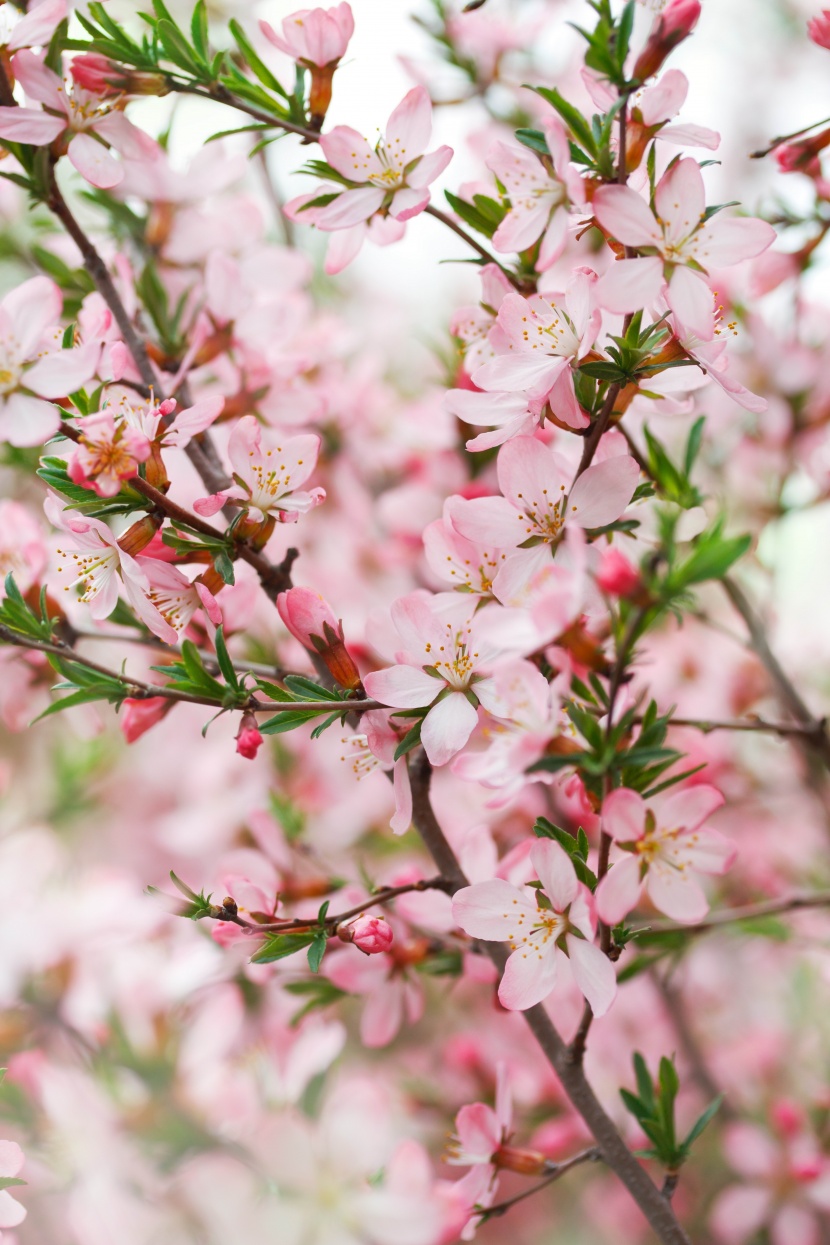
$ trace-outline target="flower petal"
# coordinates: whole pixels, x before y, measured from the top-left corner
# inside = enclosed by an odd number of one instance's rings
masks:
[[[535,842],[530,852],[531,862],[555,911],[561,913],[565,911],[577,895],[578,883],[573,864],[561,845],[549,839],[543,839]]]
[[[380,671],[372,672],[364,677],[364,685],[368,695],[384,704],[397,708],[414,708],[425,707],[431,703],[442,689],[442,682],[427,674],[418,667],[403,665],[396,665]]]
[[[85,132],[74,136],[68,146],[67,153],[69,160],[82,176],[96,188],[109,189],[120,183],[124,176],[123,166],[118,163],[105,146]]]
[[[638,857],[633,854],[626,854],[623,858],[612,865],[609,871],[600,882],[595,893],[596,910],[601,920],[611,926],[620,923],[637,904],[641,893],[640,864]]]
[[[617,988],[616,977],[613,965],[604,953],[594,944],[570,934],[565,937],[572,970],[576,983],[590,1005],[595,1016],[599,1017],[605,1014],[613,1003]]]
[[[427,756],[433,766],[445,765],[466,744],[476,725],[478,718],[477,711],[462,692],[452,692],[431,709],[424,720],[421,732],[421,740]]]
[[[640,195],[628,187],[611,185],[600,188],[593,197],[592,204],[594,214],[600,225],[622,244],[629,246],[662,246],[663,235],[649,206]]]
[[[452,904],[453,918],[459,927],[472,937],[492,941],[504,941],[521,938],[523,929],[530,929],[538,911],[528,892],[522,890],[501,879],[493,879],[463,888],[455,893]]]
[[[557,961],[560,953],[553,942],[540,945],[538,951],[531,943],[524,949],[516,949],[508,959],[497,995],[503,1006],[509,1010],[525,1010],[539,1003],[549,995],[553,989],[557,979]]]
[[[611,792],[602,803],[602,830],[618,842],[626,842],[635,841],[643,837],[645,828],[646,803],[639,794],[628,788],[620,788]]]
[[[640,470],[635,460],[627,454],[612,457],[591,466],[580,476],[574,485],[569,496],[566,509],[566,518],[583,528],[599,528],[617,520],[630,502],[638,482]]]

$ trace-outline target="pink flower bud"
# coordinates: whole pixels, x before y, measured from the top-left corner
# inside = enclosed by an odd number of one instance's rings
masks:
[[[130,745],[165,717],[175,702],[165,697],[151,697],[145,699],[129,698],[124,701],[119,716],[119,724],[125,740]]]
[[[333,76],[340,59],[345,53],[354,28],[354,20],[349,3],[342,3],[327,10],[321,8],[300,11],[285,18],[282,25],[282,36],[278,35],[266,21],[259,22],[262,32],[273,44],[311,72],[309,103],[312,124],[316,129],[321,126],[331,101]]]
[[[790,1099],[780,1099],[773,1106],[770,1113],[772,1122],[777,1131],[784,1137],[792,1138],[798,1135],[805,1127],[805,1114],[801,1107]]]
[[[254,759],[263,741],[263,737],[258,728],[255,716],[250,713],[244,713],[236,739],[237,746],[236,750],[238,754],[247,759]]]
[[[102,54],[92,52],[79,55],[73,58],[70,64],[70,70],[74,83],[81,88],[94,94],[101,96],[118,94],[121,89],[120,81],[123,77],[119,67]]]
[[[830,10],[823,10],[821,14],[808,22],[807,28],[810,39],[819,46],[830,49]]]
[[[625,555],[615,548],[610,548],[603,551],[596,577],[596,581],[601,590],[608,595],[618,597],[631,597],[643,586],[639,571],[628,559]]]
[[[688,37],[694,28],[700,16],[701,8],[700,0],[670,0],[664,11],[656,19],[646,43],[635,64],[632,77],[639,81],[643,81],[657,73],[672,50]]]
[[[342,626],[323,597],[309,589],[297,587],[280,594],[277,599],[277,608],[283,622],[292,635],[309,651],[320,657],[333,677],[340,686],[350,690],[358,688],[361,684],[359,672],[344,643]]]
[[[347,930],[350,935],[349,940],[366,955],[378,954],[389,950],[393,942],[393,931],[387,922],[381,917],[374,917],[364,914],[357,919]]]

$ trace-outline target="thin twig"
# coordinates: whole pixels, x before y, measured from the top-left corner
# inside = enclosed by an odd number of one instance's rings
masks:
[[[303,932],[323,926],[334,930],[340,924],[364,913],[367,908],[388,903],[404,894],[436,890],[451,894],[452,884],[441,876],[395,887],[387,887],[369,896],[360,904],[340,913],[325,917],[322,923],[316,920],[299,918],[267,923],[252,921],[239,917],[237,908],[233,900],[229,906],[226,899],[222,909],[210,914],[214,919],[227,923],[232,923],[256,933],[272,933]]]
[[[482,1208],[481,1215],[484,1222],[504,1214],[514,1206],[532,1196],[555,1182],[575,1167],[585,1163],[601,1161],[603,1156],[597,1147],[592,1147],[568,1159],[556,1164],[551,1164],[552,1170],[540,1181],[530,1188],[508,1199],[487,1208]]]
[[[732,924],[812,908],[830,907],[830,891],[802,892],[779,900],[764,901],[739,908],[727,909],[712,913],[699,921],[689,924],[667,921],[659,921],[633,929],[631,933],[666,934],[683,933],[693,936]]]

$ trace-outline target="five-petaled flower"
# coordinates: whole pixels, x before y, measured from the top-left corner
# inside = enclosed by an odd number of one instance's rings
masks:
[[[197,513],[207,516],[215,514],[229,500],[240,502],[263,522],[269,515],[281,522],[295,522],[297,518],[325,500],[325,492],[321,487],[299,492],[298,487],[305,483],[315,468],[321,439],[313,434],[277,438],[271,431],[265,434],[255,417],[249,415],[239,419],[229,439],[228,452],[234,473],[235,486],[197,501],[193,506]]]
[[[593,940],[596,930],[596,916],[590,890],[577,880],[573,864],[561,846],[547,839],[534,844],[529,856],[542,884],[542,893],[530,888],[520,889],[498,878],[458,890],[453,898],[453,915],[458,925],[472,937],[492,941],[506,941],[512,949],[498,990],[500,1002],[509,1010],[525,1010],[546,999],[556,984],[562,959],[569,959],[574,980],[598,1017],[604,1014],[612,1004],[617,987],[613,966]]]
[[[663,800],[650,805],[634,790],[620,788],[610,793],[602,807],[602,828],[626,854],[614,864],[596,889],[596,906],[601,919],[611,925],[618,924],[636,905],[644,888],[657,910],[681,922],[699,921],[708,910],[708,902],[693,873],[723,875],[733,863],[736,851],[725,837],[702,823],[724,802],[721,793],[709,785],[698,785],[673,793]]]

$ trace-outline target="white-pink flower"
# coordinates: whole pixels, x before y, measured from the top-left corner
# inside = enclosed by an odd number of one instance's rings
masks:
[[[61,501],[55,495],[49,495],[44,502],[44,509],[50,522],[67,536],[58,549],[58,572],[64,592],[78,585],[83,589],[79,599],[89,606],[91,616],[98,621],[108,617],[117,605],[122,573],[126,587],[138,589],[138,599],[144,599],[140,589],[146,586],[146,580],[136,560],[119,548],[116,537],[105,523],[98,519],[82,516],[78,511],[63,508]]]
[[[60,425],[60,412],[50,399],[60,398],[81,387],[95,374],[101,348],[96,342],[70,350],[59,349],[60,333],[55,331],[62,314],[63,300],[59,287],[47,277],[39,276],[24,282],[4,296],[0,305],[0,439],[16,446],[29,446],[41,444],[55,433]]]
[[[146,461],[151,453],[151,445],[146,436],[121,421],[117,422],[111,409],[106,409],[75,422],[81,438],[67,465],[68,473],[73,482],[93,489],[99,497],[113,497],[119,492],[122,482],[134,477],[138,472],[138,465]]]
[[[395,810],[389,825],[395,834],[403,834],[409,829],[412,821],[412,794],[406,757],[402,756],[395,760],[395,753],[402,736],[391,726],[389,713],[379,710],[363,713],[361,722],[364,732],[343,738],[342,743],[347,750],[340,759],[349,762],[358,781],[380,766],[392,771]]]
[[[16,1183],[26,1183],[18,1180],[18,1175],[23,1166],[24,1160],[23,1152],[17,1143],[7,1140],[0,1140],[0,1180]],[[26,1217],[27,1211],[6,1188],[0,1190],[0,1229],[13,1228],[19,1225]]]
[[[423,537],[426,560],[434,574],[460,592],[469,593],[484,600],[493,598],[493,582],[506,559],[509,551],[484,545],[470,540],[458,533],[453,526],[449,516],[446,512],[441,519],[436,520],[425,529]]]
[[[524,394],[537,403],[549,403],[553,414],[563,424],[572,428],[583,428],[590,422],[576,400],[571,367],[592,348],[601,324],[601,316],[595,299],[596,275],[591,269],[575,269],[564,295],[522,297],[514,292],[506,296],[500,306],[497,319],[500,336],[492,340],[497,355],[473,373],[473,382],[483,390]]]
[[[154,158],[157,149],[152,140],[128,120],[122,111],[115,108],[113,98],[94,95],[73,83],[63,81],[32,52],[24,50],[17,53],[12,60],[13,73],[28,97],[45,105],[42,109],[13,106],[0,106],[0,138],[18,143],[46,146],[63,136],[68,158],[85,179],[98,188],[107,189],[119,184],[124,175],[123,168],[110,153],[111,146],[129,158]]]
[[[547,118],[542,126],[550,154],[551,169],[533,152],[523,145],[496,141],[488,151],[486,164],[505,188],[511,207],[493,236],[494,250],[501,252],[522,252],[542,238],[536,269],[544,272],[560,257],[566,244],[569,210],[572,205],[581,207],[585,200],[582,178],[571,163],[567,134],[557,118]]]
[[[47,552],[41,527],[22,503],[9,500],[0,501],[0,601],[5,595],[4,580],[11,573],[19,590],[24,594],[35,583],[39,582],[47,563]]]
[[[610,869],[597,888],[596,905],[600,918],[610,925],[618,924],[636,906],[643,889],[658,910],[680,922],[696,922],[708,912],[708,901],[694,874],[724,874],[734,861],[736,851],[724,836],[702,823],[724,802],[721,793],[709,785],[698,785],[674,792],[663,799],[648,804],[638,793],[626,788],[615,789],[604,801],[602,809],[602,828],[625,853]]]
[[[167,399],[158,405],[152,399],[142,402],[135,402],[127,393],[121,393],[114,408],[119,418],[150,441],[158,441],[165,448],[184,449],[193,437],[205,431],[221,413],[225,399],[221,396],[204,397],[196,400],[191,407],[177,410],[177,400]]]
[[[499,308],[506,295],[513,291],[513,287],[504,272],[496,264],[490,263],[483,266],[479,271],[482,287],[479,305],[459,308],[454,314],[450,323],[450,332],[464,343],[466,371],[471,374],[475,369],[491,359],[496,353],[491,337]]]
[[[420,592],[398,599],[391,608],[392,618],[403,644],[403,650],[396,654],[399,664],[364,676],[364,686],[369,696],[390,707],[402,709],[428,708],[421,729],[421,741],[431,763],[438,766],[445,764],[466,744],[477,722],[479,702],[488,709],[494,692],[492,680],[482,672],[499,653],[483,634],[486,627],[483,615],[473,615],[470,605],[463,601],[456,607],[442,612]]]
[[[654,197],[654,210],[630,187],[615,185],[601,187],[591,203],[598,223],[621,244],[641,250],[641,256],[615,261],[599,281],[596,294],[602,307],[619,314],[652,305],[662,292],[672,311],[683,326],[703,340],[712,340],[715,328],[713,297],[706,278],[709,268],[724,268],[762,254],[776,238],[773,227],[755,218],[731,218],[719,213],[707,220],[703,179],[697,161],[686,157],[676,162],[658,182]]]
[[[221,609],[214,595],[198,579],[192,583],[177,566],[155,558],[138,556],[136,562],[146,581],[142,594],[149,605],[142,608],[142,615],[146,622],[150,609],[156,612],[154,621],[146,623],[158,637],[171,644],[177,643],[189,625],[197,609],[203,608],[210,622],[216,627],[222,623]],[[134,605],[135,590],[128,594]]]
[[[429,202],[429,186],[448,164],[453,153],[446,145],[425,154],[432,126],[432,106],[424,87],[416,87],[408,93],[390,116],[384,137],[374,147],[351,127],[339,126],[321,137],[320,144],[328,163],[337,176],[333,183],[321,186],[314,200],[303,196],[287,205],[287,212],[301,222],[304,216],[323,231],[347,229],[366,221],[380,211],[404,222],[422,211]],[[323,204],[316,203],[315,199],[331,193],[335,197]]]
[[[312,433],[285,438],[270,431],[264,432],[255,416],[247,415],[238,421],[229,439],[228,452],[236,482],[236,486],[193,503],[197,513],[208,516],[217,513],[228,499],[240,502],[261,520],[273,515],[281,522],[295,522],[297,518],[325,500],[325,492],[321,487],[301,492],[298,487],[306,482],[316,466],[321,439]]]
[[[317,8],[300,10],[283,19],[281,35],[276,32],[267,21],[260,21],[260,29],[273,45],[301,64],[323,68],[336,62],[345,54],[350,39],[354,32],[354,19],[350,5],[344,2],[328,9]]]
[[[562,957],[568,957],[574,980],[598,1017],[606,1013],[616,993],[616,978],[612,964],[593,942],[596,926],[593,898],[586,886],[578,882],[572,862],[559,844],[543,839],[531,848],[530,858],[542,885],[542,895],[533,888],[519,889],[498,878],[459,890],[453,898],[453,916],[460,927],[473,938],[509,943],[511,951],[499,989],[499,1000],[508,1010],[524,1010],[538,1004],[550,994],[556,984]]]
[[[449,1142],[446,1162],[451,1165],[466,1166],[472,1168],[456,1187],[471,1209],[475,1206],[486,1207],[492,1204],[498,1184],[498,1168],[494,1160],[499,1150],[510,1137],[512,1129],[512,1104],[505,1063],[500,1062],[497,1071],[495,1109],[483,1103],[468,1104],[461,1108],[455,1119],[455,1133]],[[474,1214],[462,1233],[462,1240],[472,1240],[479,1217]]]
[[[394,1038],[405,1021],[411,1025],[417,1023],[423,1014],[425,1003],[424,991],[418,973],[406,964],[406,939],[390,953],[384,952],[370,956],[358,956],[346,952],[331,956],[326,963],[326,976],[339,988],[348,992],[366,996],[367,1000],[362,1013],[360,1028],[361,1041],[366,1046],[373,1049],[388,1045]]]
[[[633,495],[640,474],[636,462],[628,455],[617,455],[591,465],[569,489],[570,471],[560,455],[534,438],[521,436],[507,442],[499,453],[497,472],[502,496],[468,499],[455,495],[446,503],[446,512],[455,528],[469,540],[514,549],[529,541],[559,544],[567,524],[587,529],[603,527],[619,518]]]

